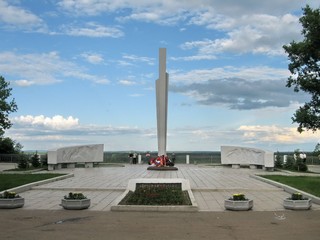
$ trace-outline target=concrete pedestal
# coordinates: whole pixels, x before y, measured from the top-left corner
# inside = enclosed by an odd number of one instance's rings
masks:
[[[75,163],[68,163],[67,166],[67,168],[75,168]]]
[[[85,164],[85,168],[93,168],[93,163],[91,162],[88,163],[87,161]]]
[[[187,155],[186,156],[186,164],[189,164],[190,162],[190,158],[189,157],[191,156]]]

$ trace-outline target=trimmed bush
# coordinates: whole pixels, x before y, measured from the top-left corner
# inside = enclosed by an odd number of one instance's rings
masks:
[[[287,159],[287,160],[284,164],[284,168],[290,170],[294,170],[294,162],[295,162],[293,157],[292,156],[288,156]]]
[[[283,166],[283,164],[282,157],[281,157],[279,152],[276,153],[275,164],[275,168],[282,168]]]
[[[37,152],[33,155],[32,154],[31,160],[32,166],[35,168],[37,168],[41,166],[40,157]]]
[[[21,152],[19,161],[18,166],[18,168],[21,169],[27,169],[29,166],[29,161],[28,163],[29,158],[28,160],[28,155],[27,155],[23,153],[22,154]]]

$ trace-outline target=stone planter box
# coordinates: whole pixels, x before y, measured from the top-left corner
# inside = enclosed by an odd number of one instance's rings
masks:
[[[80,210],[89,208],[90,204],[91,204],[91,200],[89,199],[62,199],[61,201],[61,205],[64,209],[71,210]]]
[[[0,208],[3,209],[9,209],[20,208],[24,206],[25,200],[24,198],[20,197],[18,198],[1,198],[0,201]]]
[[[245,211],[249,210],[253,208],[253,200],[236,201],[232,200],[226,199],[224,203],[225,209],[229,210],[240,211]]]
[[[312,203],[311,199],[301,200],[297,200],[285,199],[283,203],[284,208],[286,209],[297,210],[309,210],[311,208],[312,204]]]

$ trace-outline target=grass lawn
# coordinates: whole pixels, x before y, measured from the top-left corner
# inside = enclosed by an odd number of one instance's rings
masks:
[[[261,176],[261,177],[275,181],[279,182],[298,189],[305,192],[309,193],[318,197],[320,197],[320,177],[302,176],[289,176],[273,175],[270,175],[266,176]]]
[[[52,178],[59,176],[66,175],[64,174],[0,174],[0,191],[6,190],[26,184],[34,182]]]

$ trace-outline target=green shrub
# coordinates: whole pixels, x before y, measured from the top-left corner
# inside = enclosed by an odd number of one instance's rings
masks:
[[[21,153],[19,157],[20,157],[18,165],[19,170],[20,169],[27,169],[29,166],[29,161],[28,163],[29,158],[28,160],[28,155],[27,155],[23,153]]]
[[[293,157],[292,156],[288,156],[287,159],[287,160],[284,164],[284,168],[289,170],[293,170],[294,168],[295,162]]]
[[[238,201],[244,201],[249,200],[244,196],[246,195],[242,193],[238,193],[236,194],[232,194],[234,195],[230,198],[229,199],[229,200]]]
[[[295,166],[295,170],[299,171],[304,172],[308,171],[308,167],[305,163],[299,162],[300,163],[296,163]]]
[[[282,168],[283,166],[283,164],[282,157],[281,157],[279,152],[276,153],[275,164],[275,168]]]
[[[32,154],[31,160],[32,166],[35,168],[37,168],[41,166],[40,157],[38,153],[36,152],[33,156]]]
[[[292,193],[291,198],[288,199],[295,200],[305,200],[308,198],[304,198],[304,197],[301,193],[297,192],[296,193]]]
[[[10,192],[6,191],[2,194],[0,194],[0,198],[5,199],[21,198],[20,197],[20,196],[14,192]]]
[[[84,194],[80,192],[70,192],[68,195],[64,196],[64,199],[68,199],[71,200],[69,199],[73,200],[71,199],[75,200],[86,199],[86,196],[82,195]]]

